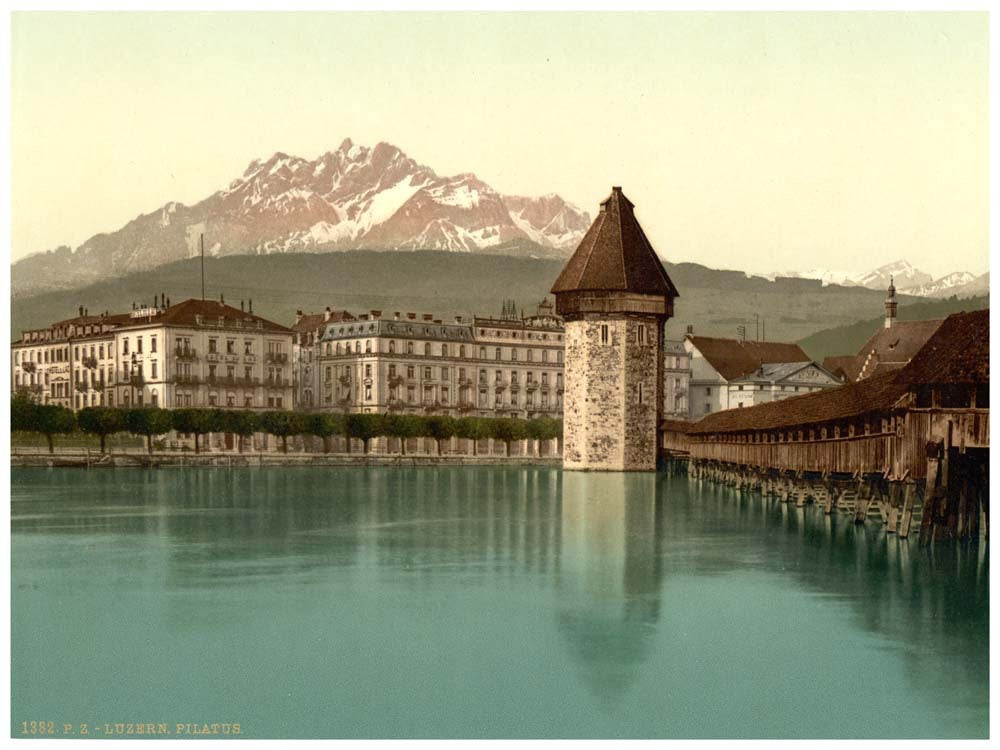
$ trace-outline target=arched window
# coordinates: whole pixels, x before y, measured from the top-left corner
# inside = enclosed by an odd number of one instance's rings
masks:
[[[495,352],[495,360],[499,361],[500,359],[501,361],[501,349],[500,347],[496,347]]]
[[[409,354],[413,354],[413,343],[412,341],[408,341],[406,347],[406,353]]]
[[[460,345],[459,352],[459,356],[463,358],[466,356],[466,352],[465,345]]]
[[[441,356],[444,357],[448,356],[448,348],[447,344],[442,344],[441,347]]]
[[[485,359],[486,357],[486,348],[484,347],[480,347],[479,354],[480,359]]]
[[[388,350],[390,354],[394,354],[395,352],[395,341],[390,339],[388,347]]]
[[[360,341],[356,341],[355,344],[355,353],[361,353],[361,346]]]
[[[428,341],[424,346],[424,352],[425,356],[430,356],[431,354],[431,345]]]
[[[372,344],[371,340],[366,340],[365,347],[365,352],[367,353],[371,353],[372,349]]]

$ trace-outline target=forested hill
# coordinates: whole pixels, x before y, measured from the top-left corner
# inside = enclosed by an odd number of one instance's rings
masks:
[[[854,323],[817,332],[799,341],[804,351],[813,359],[819,361],[828,356],[856,354],[873,333],[884,325],[884,315]],[[898,306],[898,320],[923,320],[942,319],[953,313],[978,310],[989,307],[989,296],[982,296],[965,299],[948,298],[950,299],[919,302]]]
[[[427,312],[438,316],[499,314],[503,299],[514,299],[526,313],[547,294],[563,263],[558,260],[437,252],[395,252],[353,251],[320,254],[298,253],[251,256],[238,255],[205,259],[207,297],[217,298],[222,294],[229,303],[252,298],[255,312],[290,325],[297,309],[318,312],[327,306],[361,312],[369,310]],[[679,339],[689,324],[700,334],[736,337],[739,324],[747,326],[747,336],[756,336],[755,314],[759,314],[766,339],[795,341],[827,329],[849,325],[881,314],[884,293],[859,287],[823,286],[816,280],[748,278],[743,272],[715,270],[695,263],[667,264],[667,269],[680,292],[675,317],[668,325],[668,335]],[[174,302],[200,295],[200,260],[188,259],[74,290],[50,292],[12,301],[11,334],[16,339],[22,330],[73,316],[81,304],[92,312],[130,310],[132,303],[151,303],[155,294],[164,293]],[[901,297],[901,307],[921,299]]]

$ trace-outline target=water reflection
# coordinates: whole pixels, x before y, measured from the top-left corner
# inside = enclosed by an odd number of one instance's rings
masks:
[[[561,554],[558,574],[559,602],[556,615],[559,628],[569,643],[590,689],[604,700],[617,701],[632,682],[649,649],[660,611],[662,565],[660,550],[662,531],[658,522],[657,476],[645,473],[596,473],[568,472],[563,476],[561,506]]]
[[[132,597],[168,635],[180,632],[205,644],[221,631],[251,633],[252,618],[282,620],[289,605],[346,627],[358,620],[350,642],[362,643],[368,628],[388,619],[394,623],[389,637],[410,638],[410,653],[418,652],[429,628],[468,647],[482,661],[491,655],[538,681],[535,663],[516,661],[529,644],[469,641],[462,628],[498,628],[515,621],[542,645],[550,635],[565,664],[548,665],[567,694],[572,686],[557,670],[574,674],[595,706],[577,705],[601,734],[642,696],[669,688],[690,669],[723,686],[733,678],[725,663],[684,663],[684,648],[713,648],[719,640],[680,639],[688,615],[708,625],[721,608],[718,599],[700,611],[689,582],[736,602],[747,618],[722,635],[750,650],[787,639],[803,660],[794,667],[819,681],[858,657],[836,644],[858,644],[857,632],[868,633],[901,672],[884,690],[901,692],[916,705],[935,704],[962,729],[941,732],[978,735],[988,730],[988,550],[986,544],[921,545],[885,534],[883,529],[725,488],[664,475],[563,472],[545,467],[101,470],[25,469],[12,471],[13,605],[43,594],[57,599],[114,580],[113,597]],[[763,616],[776,592],[803,597],[789,618],[775,627]],[[630,736],[669,736],[661,717],[635,711]],[[935,718],[931,713],[907,719],[905,702],[898,723],[870,734],[902,734]],[[722,724],[676,728],[683,736],[727,734]],[[760,675],[764,694],[779,692],[788,675]],[[332,651],[328,659],[362,673],[369,665]],[[866,682],[884,665],[857,664],[850,669]],[[16,620],[12,638],[30,638],[34,622]],[[481,665],[473,656],[461,667],[474,673]],[[533,700],[528,690],[507,700]],[[775,629],[756,632],[753,619]],[[851,703],[850,691],[830,698]],[[810,631],[797,632],[799,616]],[[811,736],[806,723],[798,736]]]

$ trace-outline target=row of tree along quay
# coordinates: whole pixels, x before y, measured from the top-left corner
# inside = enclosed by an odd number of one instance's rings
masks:
[[[196,453],[201,451],[200,439],[210,433],[230,433],[238,438],[238,450],[243,453],[246,439],[257,433],[266,433],[281,440],[282,452],[288,453],[288,438],[295,436],[313,436],[322,440],[324,453],[330,453],[333,437],[346,437],[348,453],[353,438],[361,441],[365,455],[369,452],[372,440],[379,437],[398,438],[401,455],[406,455],[406,440],[412,438],[430,438],[436,441],[438,455],[442,453],[442,444],[454,437],[471,441],[473,455],[477,455],[479,440],[490,439],[503,441],[508,457],[512,443],[522,440],[562,440],[562,421],[550,418],[535,419],[462,417],[430,415],[353,413],[315,413],[291,411],[265,411],[201,408],[164,409],[152,407],[122,408],[96,406],[84,408],[77,412],[61,406],[40,404],[16,395],[11,402],[11,431],[39,433],[47,439],[49,453],[54,453],[54,436],[82,433],[97,436],[103,454],[108,436],[125,433],[145,438],[149,454],[154,453],[154,439],[172,432],[193,435]]]

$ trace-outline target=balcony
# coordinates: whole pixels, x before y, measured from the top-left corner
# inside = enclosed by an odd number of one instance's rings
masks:
[[[288,378],[275,377],[271,378],[264,378],[263,383],[264,387],[271,388],[277,388],[286,387],[290,384]]]
[[[243,355],[244,361],[248,364],[252,364],[256,363],[257,359],[256,355],[248,352]]]
[[[96,369],[98,365],[97,359],[93,357],[82,357],[81,363],[85,367],[91,369]]]
[[[211,362],[221,362],[224,356],[219,352],[215,352],[209,351],[205,356],[206,361]]]
[[[265,361],[272,364],[286,364],[288,361],[288,354],[281,352],[268,352],[265,356]]]
[[[339,376],[338,381],[342,386],[350,388],[352,382],[350,376]]]
[[[402,376],[397,375],[393,375],[388,378],[388,384],[390,388],[395,388],[403,384],[404,380]]]
[[[89,385],[85,382],[76,382],[74,385],[76,391],[80,393],[86,393],[89,389]]]
[[[27,372],[32,373],[36,372],[36,362],[23,362],[21,366],[24,371]]]
[[[532,392],[536,391],[539,387],[539,383],[536,381],[530,381],[525,385],[527,392]]]
[[[183,347],[176,347],[174,350],[174,357],[180,360],[192,361],[198,359],[195,348]]]
[[[475,404],[469,401],[460,400],[457,406],[457,411],[464,413],[475,410],[476,408]]]
[[[172,382],[179,385],[197,385],[201,383],[201,379],[198,375],[184,374],[177,374],[172,378]]]

